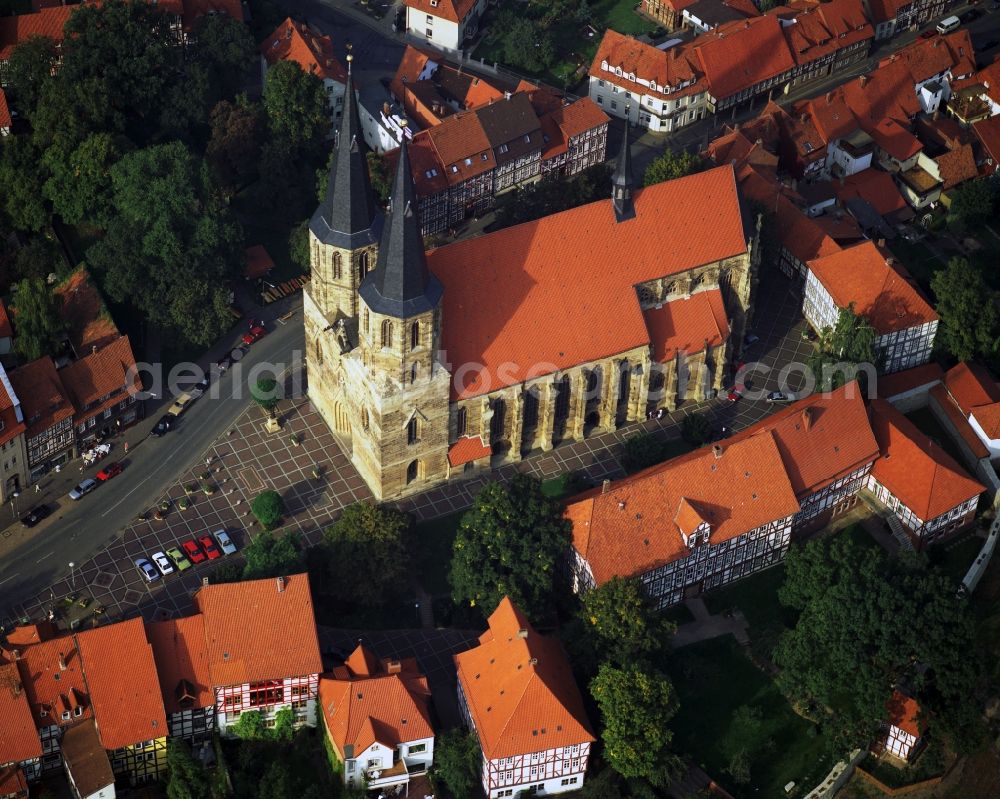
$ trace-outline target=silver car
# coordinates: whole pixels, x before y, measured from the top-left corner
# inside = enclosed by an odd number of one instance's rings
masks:
[[[214,533],[214,536],[220,548],[225,555],[229,555],[237,552],[237,548],[225,530],[219,530]]]
[[[87,478],[77,485],[74,489],[69,492],[69,498],[75,501],[80,499],[85,495],[91,492],[98,486],[98,482],[92,478]]]
[[[162,575],[166,576],[174,572],[175,570],[174,566],[163,552],[159,551],[150,556]]]

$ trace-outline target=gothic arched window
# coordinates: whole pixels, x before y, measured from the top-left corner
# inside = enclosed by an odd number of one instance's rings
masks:
[[[367,274],[370,270],[369,263],[369,251],[363,251],[360,256],[358,270],[359,282],[364,279]]]
[[[419,346],[420,342],[420,327],[419,322],[413,322],[410,331],[410,344],[411,348],[415,348]]]
[[[407,423],[407,443],[412,445],[419,441],[419,423],[417,417],[415,416]]]
[[[334,280],[340,280],[342,276],[342,254],[334,251],[332,259],[332,275]]]
[[[391,347],[393,340],[393,323],[389,320],[383,320],[381,328],[381,347]]]
[[[456,435],[459,437],[465,436],[467,429],[467,409],[463,407],[458,409],[456,416]]]
[[[407,469],[406,480],[407,484],[414,482],[419,477],[419,461],[415,460],[408,465]]]
[[[315,341],[315,354],[317,365],[323,365],[323,353],[320,340],[317,338]]]

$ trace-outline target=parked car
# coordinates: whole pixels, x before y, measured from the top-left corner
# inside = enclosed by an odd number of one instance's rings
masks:
[[[919,38],[924,39],[928,39],[933,38],[939,34],[935,29],[931,28],[921,32]]]
[[[736,402],[742,397],[743,393],[743,386],[738,385],[728,390],[727,395],[727,399],[731,402]]]
[[[79,500],[85,495],[94,490],[98,485],[97,481],[91,478],[87,478],[80,483],[73,489],[69,493],[69,498],[75,501]]]
[[[195,399],[190,393],[186,392],[178,396],[167,412],[166,416],[179,417],[188,409]]]
[[[156,552],[151,557],[161,574],[165,576],[174,572],[175,570],[173,565],[163,552]]]
[[[191,568],[191,563],[178,547],[174,547],[167,550],[166,553],[174,563],[179,571],[184,571]]]
[[[22,525],[27,528],[32,528],[51,513],[51,509],[48,505],[42,504],[30,510],[26,515],[21,518]]]
[[[215,542],[210,536],[206,534],[198,538],[198,542],[210,561],[219,558],[222,554]]]
[[[254,325],[247,333],[242,336],[242,340],[243,344],[249,346],[259,340],[266,335],[267,332],[265,328],[260,325]]]
[[[237,552],[237,548],[226,531],[222,530],[218,530],[213,534],[224,555],[229,555]]]
[[[172,428],[175,417],[171,415],[165,415],[160,418],[152,430],[152,434],[156,436],[162,436]]]
[[[97,473],[96,477],[98,481],[105,482],[122,473],[124,468],[121,462],[113,462],[108,464]]]
[[[182,542],[182,547],[186,555],[188,556],[192,563],[196,565],[206,560],[206,556],[201,550],[196,542],[192,539]]]
[[[753,331],[748,331],[744,337],[744,345],[749,346],[759,341],[759,336],[752,332]]]
[[[159,579],[161,576],[151,563],[146,558],[140,558],[135,561],[136,566],[147,582],[151,583]]]
[[[773,391],[768,393],[766,400],[768,402],[789,402],[794,398],[790,395],[779,391]]]

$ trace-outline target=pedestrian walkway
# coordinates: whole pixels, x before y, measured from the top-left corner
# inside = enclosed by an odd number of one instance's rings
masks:
[[[685,603],[695,620],[678,627],[671,643],[672,649],[679,649],[706,640],[730,634],[742,645],[749,645],[750,639],[747,630],[748,625],[741,611],[736,610],[730,614],[710,614],[701,597],[686,599]]]

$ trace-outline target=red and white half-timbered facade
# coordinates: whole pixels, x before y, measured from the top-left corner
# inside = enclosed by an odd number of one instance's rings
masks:
[[[557,639],[539,635],[512,602],[506,597],[488,620],[489,627],[476,648],[456,655],[459,706],[466,724],[477,734],[482,751],[482,783],[487,799],[518,796],[524,793],[551,794],[577,790],[583,785],[591,745],[595,740],[567,659]]]
[[[890,754],[902,760],[909,760],[917,751],[922,739],[921,725],[918,720],[919,706],[915,700],[896,688],[886,706],[889,716],[888,721],[883,724],[883,732],[885,737],[884,748]]]

